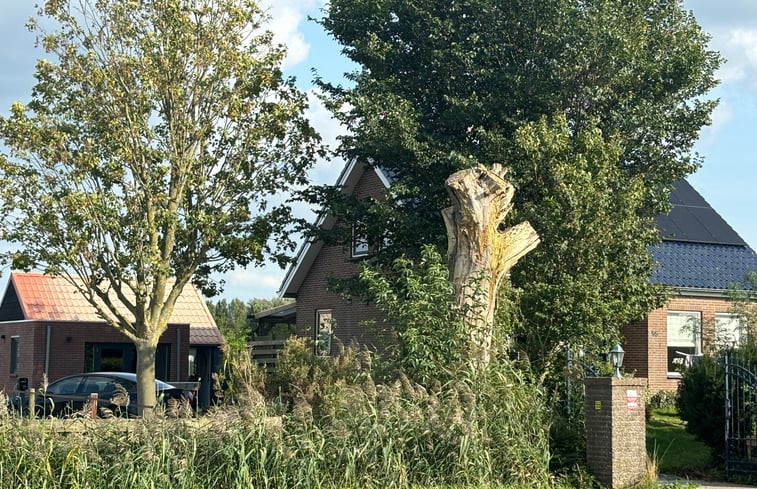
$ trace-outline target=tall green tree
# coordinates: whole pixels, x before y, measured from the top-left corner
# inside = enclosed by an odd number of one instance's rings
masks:
[[[210,300],[206,301],[208,308],[221,332],[227,339],[232,337],[241,338],[246,341],[252,338],[253,334],[251,327],[252,325],[249,316],[262,311],[286,304],[291,303],[292,299],[274,297],[269,299],[255,298],[251,299],[246,303],[237,297],[230,300],[222,299],[216,302]]]
[[[217,302],[209,301],[205,301],[219,329],[224,337],[233,336],[237,337],[241,336],[246,339],[251,336],[249,321],[247,317],[249,313],[248,307],[241,299],[234,298],[229,301],[224,298]]]
[[[679,1],[659,0],[413,0],[332,0],[322,24],[343,47],[343,53],[358,65],[350,87],[322,84],[335,115],[351,130],[341,144],[342,155],[382,167],[395,181],[387,202],[349,202],[327,187],[312,191],[305,198],[326,203],[335,214],[361,226],[379,256],[418,255],[420,242],[444,246],[446,239],[440,211],[449,204],[443,182],[452,172],[478,164],[508,166],[516,191],[510,225],[528,218],[541,238],[540,250],[522,260],[512,272],[512,284],[521,290],[522,319],[514,332],[540,369],[545,370],[565,343],[584,345],[618,336],[618,325],[641,316],[659,302],[659,292],[646,281],[654,265],[644,249],[656,239],[652,218],[666,210],[671,183],[691,173],[699,163],[689,152],[716,104],[704,96],[716,83],[714,73],[721,61],[718,54],[707,50],[708,37]]]
[[[104,318],[133,341],[137,351],[138,400],[141,411],[150,411],[155,404],[154,373],[156,347],[182,289],[191,281],[212,293],[217,287],[210,274],[273,259],[282,263],[291,244],[288,238],[289,208],[270,198],[283,190],[306,182],[305,172],[320,150],[319,139],[303,115],[307,100],[290,79],[284,79],[280,67],[285,51],[265,28],[266,17],[252,0],[157,0],[148,2],[107,0],[46,1],[38,13],[46,21],[33,24],[50,59],[39,60],[30,102],[13,104],[10,117],[0,119],[0,137],[9,150],[0,156],[1,238],[15,247],[2,256],[17,268],[37,268],[67,278]],[[44,31],[40,26],[54,24],[54,31]]]

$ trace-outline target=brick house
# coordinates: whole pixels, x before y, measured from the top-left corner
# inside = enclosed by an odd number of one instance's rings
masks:
[[[648,317],[636,323],[624,326],[621,331],[625,338],[623,346],[626,351],[624,363],[625,371],[648,379],[650,391],[675,389],[678,384],[680,366],[692,355],[699,355],[721,344],[738,342],[741,334],[739,319],[732,313],[726,290],[733,284],[743,284],[748,271],[757,271],[757,255],[687,181],[678,181],[671,195],[672,209],[669,214],[656,218],[663,241],[649,250],[660,266],[650,280],[670,287],[670,298],[665,306],[650,313]]]
[[[297,330],[312,338],[324,340],[319,342],[321,351],[331,352],[331,337],[336,337],[346,344],[355,341],[380,349],[388,340],[388,325],[384,325],[381,310],[358,299],[351,300],[327,290],[327,282],[329,278],[345,279],[354,276],[358,270],[358,264],[368,253],[367,245],[355,239],[351,246],[327,245],[320,241],[306,241],[300,249],[295,262],[289,269],[278,292],[281,297],[296,298],[296,302],[292,304]],[[354,160],[344,168],[336,184],[346,194],[364,198],[384,199],[391,180],[378,168],[372,168]],[[336,223],[334,216],[322,215],[318,224],[325,229],[332,229]],[[374,321],[380,330],[366,329],[363,325],[365,321]]]
[[[136,371],[136,353],[132,343],[124,334],[100,320],[96,311],[72,285],[63,278],[34,273],[13,272],[0,304],[0,381],[0,388],[8,394],[12,391],[18,378],[28,377],[30,386],[39,386],[45,373],[51,382],[63,376],[92,371]],[[191,371],[196,377],[209,380],[219,359],[222,337],[199,292],[189,284],[178,299],[167,330],[160,338],[156,361],[156,377],[169,383],[187,381]],[[210,382],[202,382],[199,398],[201,405],[209,404],[211,392]]]
[[[663,241],[649,250],[660,266],[650,280],[670,287],[670,298],[666,306],[652,312],[647,318],[620,328],[625,339],[623,346],[626,351],[624,365],[625,372],[648,378],[651,391],[676,388],[680,374],[676,371],[689,355],[696,355],[716,343],[718,336],[737,340],[739,333],[738,319],[731,314],[726,292],[731,283],[742,283],[749,270],[757,270],[757,255],[742,239],[684,179],[675,183],[671,197],[672,211],[656,220]],[[279,294],[284,297],[296,298],[296,303],[285,307],[287,311],[276,311],[295,318],[298,330],[312,338],[338,336],[344,343],[353,340],[371,345],[380,344],[389,340],[387,333],[380,334],[362,329],[361,322],[369,319],[382,325],[382,315],[379,310],[358,300],[350,301],[326,290],[328,277],[347,278],[357,272],[357,263],[368,251],[364,244],[355,239],[351,246],[327,246],[320,242],[306,242],[300,249],[296,260],[285,276]],[[353,161],[343,171],[336,184],[345,192],[361,198],[370,197],[380,199],[386,194],[391,182],[381,170]],[[319,224],[328,229],[336,225],[334,217],[322,216]]]

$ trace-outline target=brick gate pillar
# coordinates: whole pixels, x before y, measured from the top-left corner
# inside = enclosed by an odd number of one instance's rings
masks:
[[[646,379],[599,377],[585,379],[586,446],[587,463],[592,474],[603,484],[613,489],[624,487],[641,481],[646,474],[645,411],[643,396],[646,386]]]

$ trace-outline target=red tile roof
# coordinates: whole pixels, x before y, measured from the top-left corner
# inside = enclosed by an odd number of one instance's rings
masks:
[[[26,320],[102,321],[95,308],[66,279],[37,273],[12,272],[9,287],[13,287],[17,294],[24,317]],[[188,283],[183,290],[177,301],[168,323],[190,325],[190,345],[219,345],[224,341],[202,297],[195,287]]]

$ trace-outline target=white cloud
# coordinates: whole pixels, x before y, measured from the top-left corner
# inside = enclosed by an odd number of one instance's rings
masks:
[[[263,0],[259,5],[271,16],[271,20],[266,27],[273,32],[275,41],[287,46],[287,55],[283,63],[283,69],[288,69],[306,60],[310,52],[310,43],[306,41],[304,34],[300,30],[307,17],[306,13],[322,5],[322,1],[316,0]]]
[[[725,35],[716,38],[713,42],[715,48],[719,49],[721,53],[727,60],[723,67],[719,70],[718,75],[723,83],[744,82],[748,84],[750,89],[757,89],[757,82],[754,77],[757,73],[757,29],[749,29],[737,28],[729,30]]]
[[[702,128],[700,135],[699,143],[707,145],[715,142],[720,131],[734,116],[732,108],[727,101],[723,100],[722,99],[711,115],[712,123],[708,126]]]
[[[315,129],[321,136],[323,142],[331,152],[339,146],[339,137],[348,133],[347,128],[341,124],[325,106],[319,97],[321,94],[320,90],[316,88],[311,88],[307,93],[310,105],[306,115]],[[334,183],[345,162],[340,158],[332,158],[319,161],[316,165],[313,172],[312,177],[315,183],[322,184],[326,183],[330,184]]]
[[[275,297],[285,274],[285,270],[282,270],[274,265],[268,265],[263,268],[236,269],[221,276],[225,281],[225,285],[223,293],[216,297],[211,298],[215,301],[225,298],[227,299],[238,298],[244,301],[254,298],[268,298]]]

